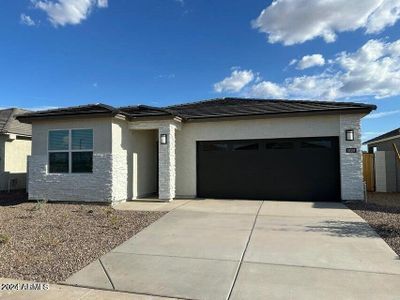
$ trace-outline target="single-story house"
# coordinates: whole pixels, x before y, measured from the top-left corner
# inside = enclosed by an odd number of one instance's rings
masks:
[[[31,125],[20,123],[16,118],[17,115],[30,112],[25,110],[14,108],[0,110],[0,191],[7,191],[21,189],[26,189],[27,158],[31,153]]]
[[[400,160],[396,151],[400,151],[400,128],[396,129],[364,142],[368,147],[368,153],[374,153],[375,186],[377,192],[400,192]]]
[[[20,121],[32,124],[33,132],[32,155],[29,160],[29,196],[31,200],[38,199],[76,201],[99,201],[114,202],[137,199],[151,195],[167,201],[177,198],[194,198],[259,199],[325,201],[360,200],[364,198],[360,125],[360,119],[375,109],[374,105],[338,102],[222,98],[164,107],[153,107],[142,105],[116,108],[102,104],[96,104],[30,113],[20,117]]]

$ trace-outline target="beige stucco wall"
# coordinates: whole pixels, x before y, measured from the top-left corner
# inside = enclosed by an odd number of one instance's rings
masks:
[[[7,136],[3,135],[0,135],[0,173],[3,172],[4,172],[5,162],[5,143],[7,139]]]
[[[340,132],[340,128],[339,115],[322,115],[321,116],[293,117],[261,119],[240,120],[209,122],[190,122],[183,125],[182,130],[176,132],[176,194],[180,197],[192,197],[196,195],[196,141],[220,140],[286,138],[329,136],[339,136]]]
[[[57,120],[35,121],[32,127],[32,133],[33,137],[32,144],[32,155],[47,155],[47,149],[48,131],[56,129],[84,129],[86,128],[93,129],[94,143],[94,153],[102,154],[107,153],[111,153],[111,145],[110,141],[111,137],[111,118],[77,118],[73,119]]]
[[[7,134],[0,137],[0,190],[8,190],[10,180],[16,180],[16,185],[9,188],[16,189],[25,189],[26,187],[27,159],[31,152],[31,140],[9,139]]]
[[[31,153],[31,140],[21,140],[17,139],[15,140],[9,141],[5,143],[5,164],[4,171],[12,173],[27,173],[27,158]]]

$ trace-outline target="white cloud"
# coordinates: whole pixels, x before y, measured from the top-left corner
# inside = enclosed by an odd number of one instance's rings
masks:
[[[336,61],[345,72],[341,77],[342,86],[339,90],[344,94],[349,94],[359,96],[373,95],[377,98],[381,98],[398,95],[400,94],[400,40],[392,43],[387,43],[376,40],[370,40],[355,53],[341,53]]]
[[[274,0],[270,6],[263,10],[257,19],[253,20],[252,25],[261,32],[266,33],[269,43],[276,43],[280,42],[286,45],[291,45],[304,42],[321,36],[328,43],[336,41],[336,34],[341,32],[352,31],[362,28],[368,34],[380,32],[387,27],[395,24],[400,17],[400,0],[312,0]]]
[[[95,7],[104,8],[108,6],[108,0],[59,0],[51,1],[45,0],[41,1],[35,0],[31,0],[35,7],[46,12],[51,23],[55,26],[75,25],[80,23],[86,19],[90,14]]]
[[[382,112],[370,114],[367,116],[365,117],[368,119],[375,119],[382,118],[393,115],[400,114],[400,110],[394,110],[392,111]]]
[[[277,84],[267,81],[263,81],[253,85],[247,93],[253,97],[260,98],[279,98],[286,97],[286,89],[282,87]]]
[[[234,89],[215,88],[217,92],[231,91],[236,92],[241,92],[247,96],[262,97],[278,97],[320,99],[340,99],[352,97],[369,97],[382,98],[400,95],[400,39],[391,43],[378,40],[370,40],[355,52],[351,53],[345,52],[339,53],[334,59],[330,60],[330,64],[318,73],[313,75],[304,75],[286,78],[283,82],[279,83],[267,81],[252,82],[252,80],[242,81],[242,84],[236,84]],[[226,83],[239,76],[235,76],[232,72],[232,76],[221,82]],[[255,74],[250,69],[246,73]]]
[[[30,16],[23,14],[21,14],[20,17],[20,23],[28,26],[35,26],[36,24],[32,19]]]
[[[313,67],[317,66],[321,66],[325,65],[325,61],[324,57],[320,54],[312,54],[314,55],[309,55],[303,56],[301,60],[298,61],[297,65],[297,69],[302,70]],[[291,64],[293,61],[292,59]]]
[[[233,70],[230,76],[215,84],[214,85],[214,90],[219,93],[224,92],[238,92],[244,88],[247,85],[254,80],[255,76],[255,74],[250,70],[244,70],[237,69]]]
[[[28,107],[24,108],[24,109],[32,111],[43,111],[48,110],[57,109],[60,107],[52,106],[39,106],[35,107]]]
[[[109,7],[108,6],[108,0],[98,0],[97,2],[97,6],[103,8]]]

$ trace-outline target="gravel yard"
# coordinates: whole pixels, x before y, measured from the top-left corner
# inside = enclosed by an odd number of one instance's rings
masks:
[[[347,206],[369,223],[372,228],[379,234],[394,251],[400,256],[400,193],[369,193],[367,203],[348,203]]]
[[[16,194],[12,196],[0,196],[0,277],[48,282],[53,283],[62,281],[94,260],[117,246],[152,223],[166,213],[158,212],[117,211],[107,206],[67,204],[23,202],[26,194]]]

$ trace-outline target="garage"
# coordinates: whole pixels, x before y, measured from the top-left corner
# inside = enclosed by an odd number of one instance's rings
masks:
[[[210,141],[197,142],[197,196],[205,198],[238,199],[262,199],[308,201],[340,201],[340,178],[339,141],[338,137],[318,137],[312,138],[248,140]]]

